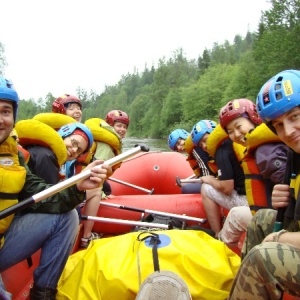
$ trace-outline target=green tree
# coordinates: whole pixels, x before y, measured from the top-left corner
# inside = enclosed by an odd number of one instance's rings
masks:
[[[205,49],[202,54],[202,58],[201,55],[198,59],[198,66],[200,74],[202,74],[207,70],[210,65],[211,60],[210,55],[210,54],[209,50],[205,48]]]
[[[166,97],[163,108],[162,109],[161,126],[165,129],[162,134],[165,134],[169,132],[171,127],[172,128],[173,128],[175,123],[176,124],[181,123],[183,114],[182,113],[182,101],[180,91],[180,89],[171,89]]]
[[[28,99],[30,100],[20,100],[18,106],[18,110],[17,121],[20,120],[29,119],[36,115],[37,114],[42,112],[41,109],[33,99]]]

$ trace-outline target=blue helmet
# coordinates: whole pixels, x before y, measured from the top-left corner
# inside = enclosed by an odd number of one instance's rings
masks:
[[[93,136],[89,128],[83,124],[81,123],[71,123],[61,127],[58,131],[58,132],[63,139],[64,139],[69,136],[77,129],[82,131],[87,135],[88,139],[88,146],[84,152],[83,153],[83,154],[88,152],[90,149],[94,141]]]
[[[211,120],[201,120],[193,126],[191,133],[191,135],[192,141],[194,146],[198,146],[198,144],[199,142],[206,133],[210,134],[216,127],[217,126],[216,122],[215,122]]]
[[[13,110],[14,116],[14,121],[16,121],[18,105],[18,101],[19,99],[18,95],[13,86],[13,83],[3,77],[0,77],[0,99],[3,100],[11,101],[13,105],[14,111]]]
[[[295,107],[300,105],[300,71],[294,70],[286,70],[279,73],[267,81],[262,87],[257,97],[257,103],[256,101],[257,109],[259,114],[262,118],[264,122],[268,124],[271,121],[281,115],[289,111]]]
[[[168,144],[171,150],[175,151],[175,147],[178,140],[180,138],[184,140],[188,137],[189,133],[186,130],[182,129],[177,129],[173,131],[172,131],[168,138]]]

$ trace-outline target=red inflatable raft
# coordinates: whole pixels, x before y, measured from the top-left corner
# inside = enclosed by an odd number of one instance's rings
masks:
[[[94,231],[107,235],[117,235],[128,232],[135,226],[133,222],[138,222],[146,215],[145,211],[157,211],[169,214],[182,215],[197,219],[195,220],[185,220],[188,225],[200,224],[197,220],[205,219],[206,215],[203,208],[200,194],[181,194],[181,190],[176,181],[176,177],[183,179],[190,177],[192,175],[192,171],[188,163],[183,155],[175,152],[149,152],[138,154],[122,162],[121,167],[116,170],[109,181],[112,188],[112,192],[115,198],[104,200],[100,206],[98,212],[98,217],[103,221],[95,222]],[[38,264],[39,252],[33,255],[33,265],[29,267],[27,261],[24,261],[2,273],[2,277],[7,290],[13,294],[13,299],[27,299],[30,287],[32,283],[32,274],[34,269]],[[82,225],[80,227],[78,238],[75,244],[73,252],[78,251],[78,245],[82,232]],[[284,299],[299,299],[285,294]],[[139,209],[137,211],[122,208],[120,206]],[[122,223],[117,223],[117,220],[126,220]],[[209,227],[208,223],[201,224],[203,226]]]

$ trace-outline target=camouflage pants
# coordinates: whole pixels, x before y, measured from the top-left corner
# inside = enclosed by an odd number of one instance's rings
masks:
[[[246,256],[249,251],[255,246],[260,244],[266,236],[272,232],[273,230],[274,223],[276,219],[277,211],[270,209],[261,209],[254,215],[252,219],[247,228],[246,236],[242,247],[241,254],[242,260]]]
[[[299,266],[300,258],[300,250],[287,245],[273,242],[266,242],[262,244],[254,247],[244,259],[237,274],[228,299],[231,300],[249,300],[253,299],[258,300],[276,300],[282,299],[283,291],[290,293],[290,294],[300,296],[300,270]]]
[[[254,215],[252,219],[247,228],[246,236],[243,245],[241,252],[241,258],[243,259],[247,254],[254,246],[259,245],[268,234],[272,233],[277,214],[277,211],[272,209],[261,209]],[[299,227],[297,223],[292,220],[285,218],[284,222],[283,227],[289,231],[299,231]]]
[[[265,209],[257,212],[248,226],[246,238],[243,245],[242,253],[243,261],[234,282],[228,299],[233,300],[251,299],[260,300],[271,299],[269,300],[282,299],[284,291],[294,295],[300,296],[300,249],[295,248],[288,245],[272,242],[267,242],[260,244],[266,235],[272,232],[277,213],[275,210]],[[283,227],[288,228],[288,226]]]

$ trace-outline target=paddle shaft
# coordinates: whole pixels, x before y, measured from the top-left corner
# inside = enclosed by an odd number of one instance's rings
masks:
[[[89,177],[91,173],[91,169],[87,169],[76,175],[50,187],[45,190],[38,193],[8,208],[1,211],[0,214],[0,220],[25,208],[44,199],[53,195],[58,192],[75,184],[76,183]],[[106,165],[113,166],[121,162],[125,159],[134,155],[142,151],[149,152],[149,148],[145,145],[137,145],[136,147],[106,161],[105,162]],[[100,164],[97,168],[101,168]]]
[[[193,178],[196,176],[194,175],[191,176],[185,179],[180,179],[179,176],[176,176],[176,182],[179,187],[182,187],[182,183],[201,183],[201,178]]]
[[[179,181],[182,183],[201,183],[202,182],[201,178],[197,178],[195,179],[183,179]]]
[[[100,202],[100,208],[101,206],[101,205],[109,207],[112,207],[127,210],[144,213],[154,214],[164,216],[171,217],[179,219],[193,221],[201,223],[205,223],[206,221],[206,219],[204,219],[193,217],[182,215],[170,213],[163,212],[154,210],[144,209],[133,207],[121,205],[110,203],[103,201]]]
[[[108,218],[89,216],[84,216],[84,215],[80,217],[83,220],[87,220],[99,222],[110,223],[119,224],[136,226],[143,227],[159,228],[164,229],[171,229],[169,225],[157,223],[153,223],[137,221],[125,220]]]
[[[293,154],[291,150],[288,152],[287,159],[287,163],[285,172],[284,177],[283,184],[290,184],[290,179],[295,176],[295,174],[291,174],[292,172],[292,165],[293,163],[292,158]],[[277,213],[276,219],[274,223],[273,232],[277,232],[283,229],[284,213],[285,213],[286,207],[280,207],[282,208],[278,208]]]
[[[110,177],[110,178],[107,179],[110,180],[114,182],[122,184],[126,186],[127,186],[140,190],[147,193],[151,195],[151,193],[152,195],[154,191],[154,187],[152,190],[145,189],[147,188],[140,187],[136,185],[129,183],[125,182],[121,180]]]

